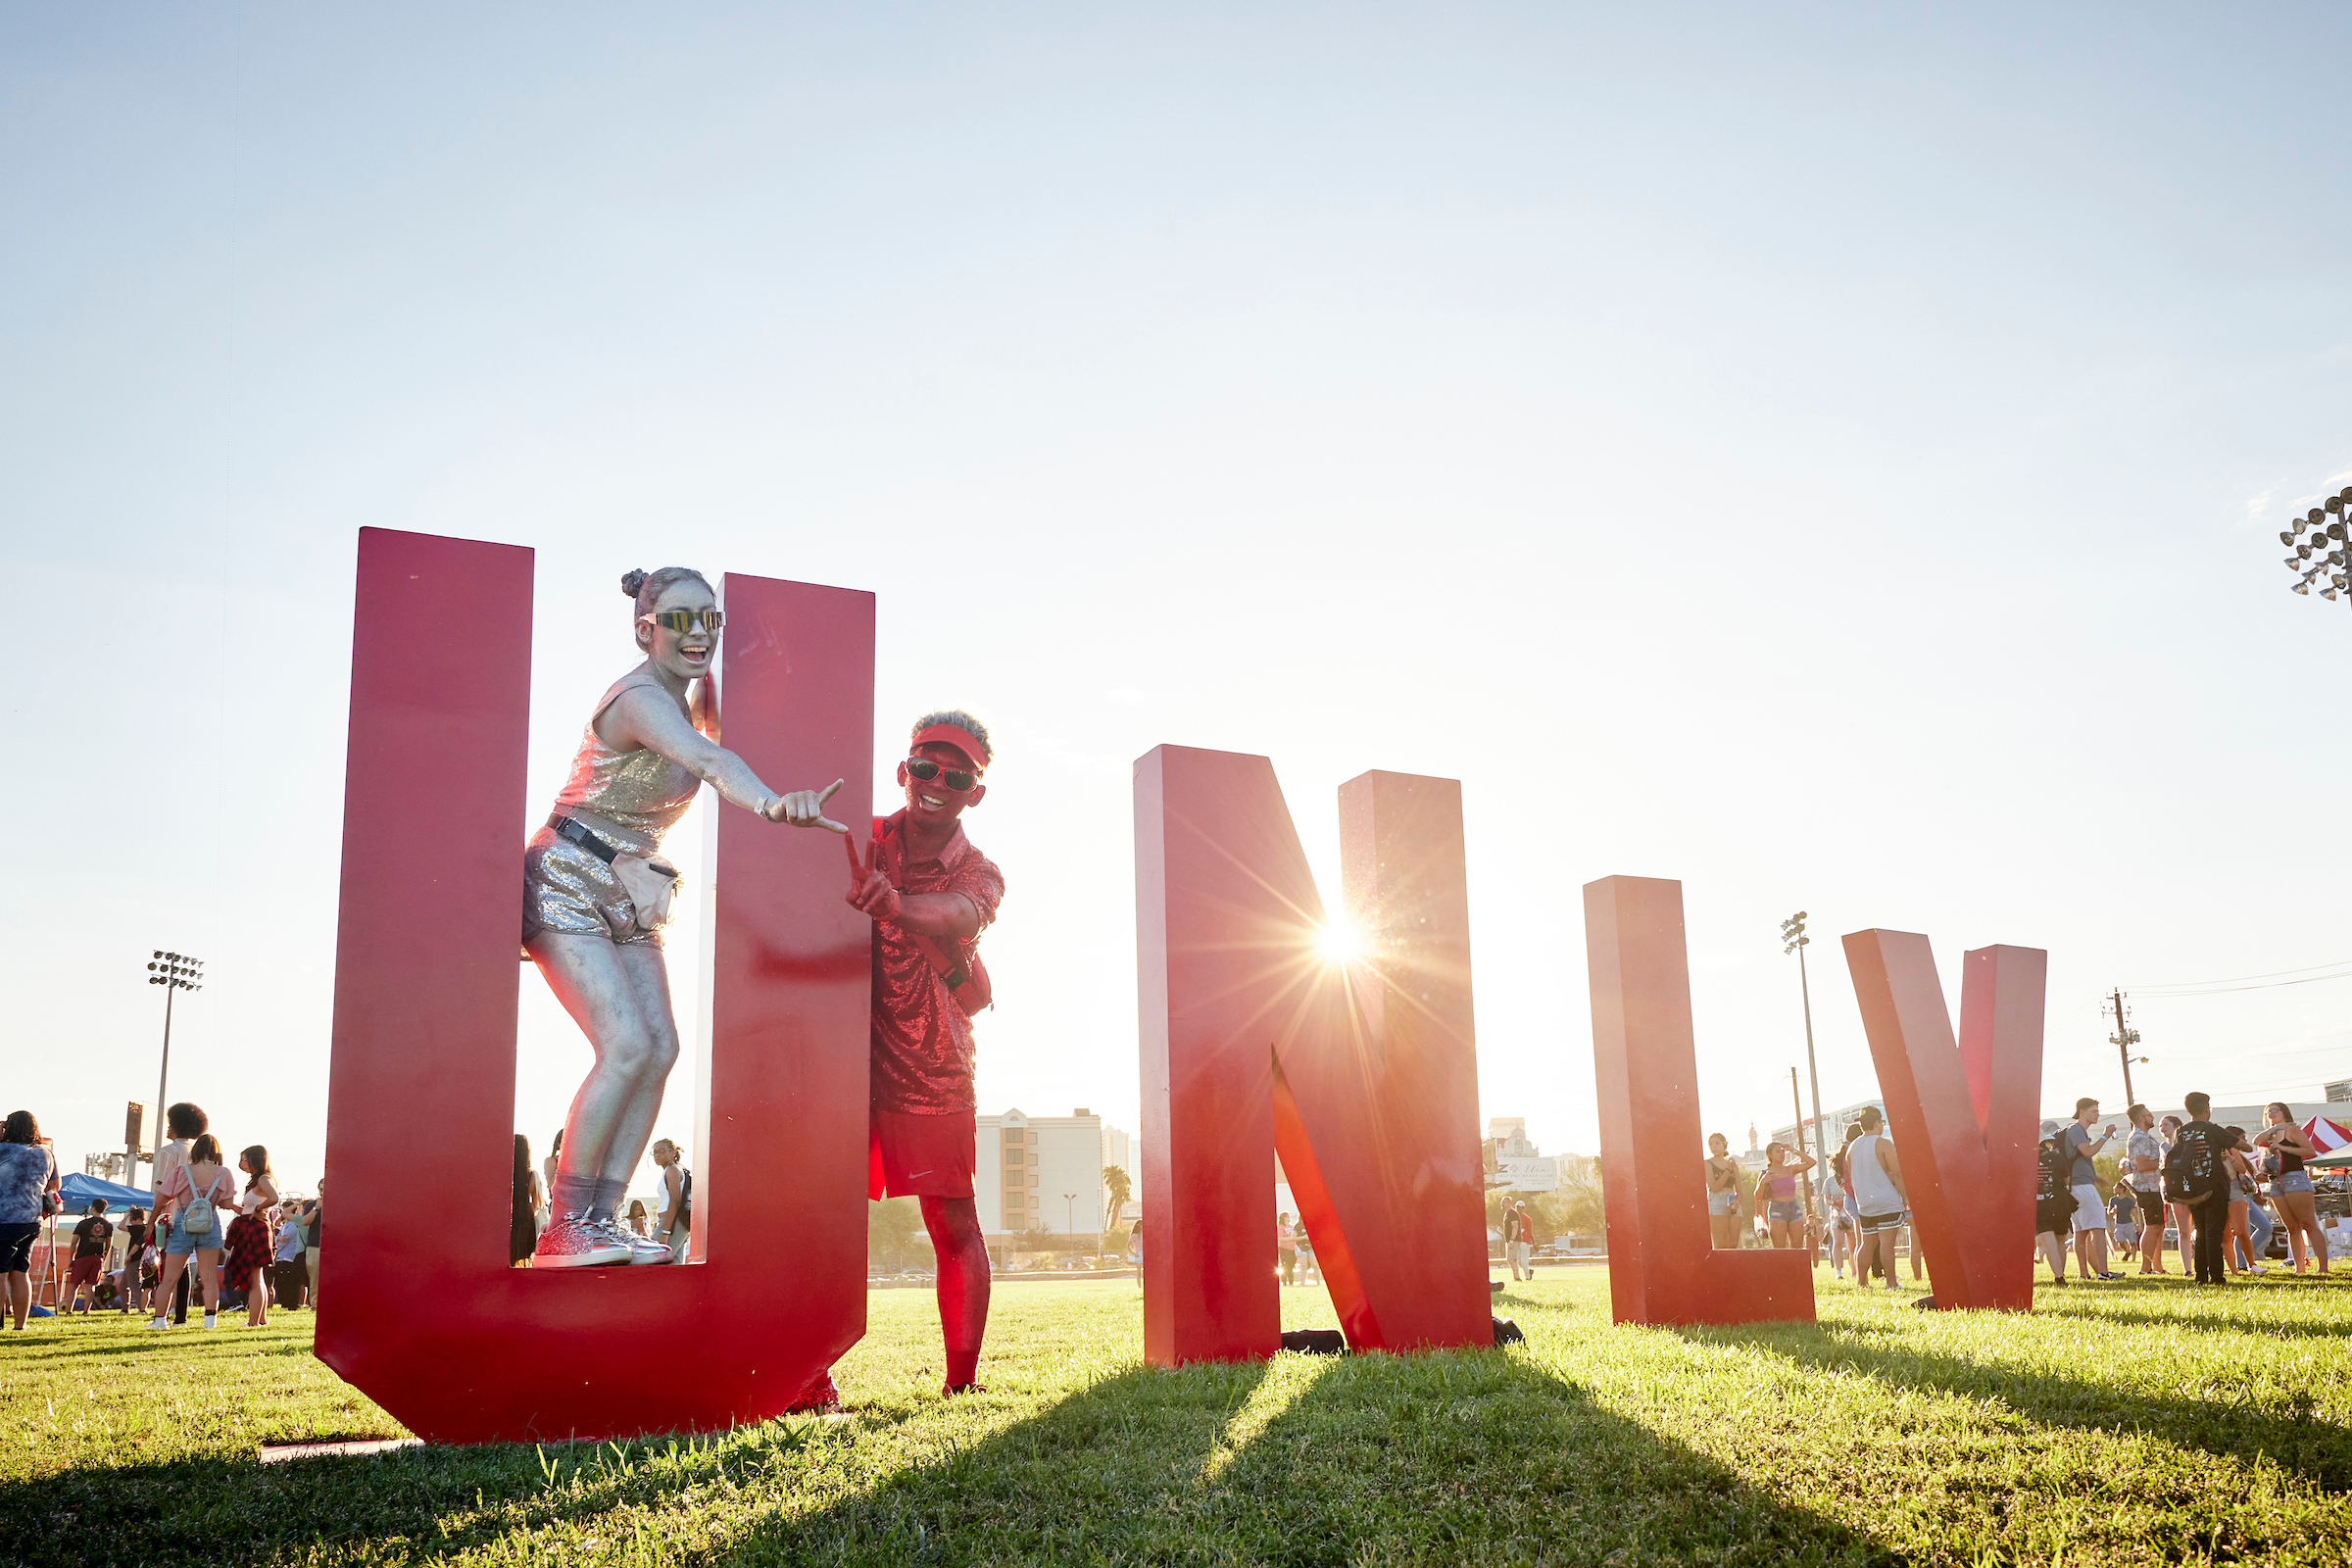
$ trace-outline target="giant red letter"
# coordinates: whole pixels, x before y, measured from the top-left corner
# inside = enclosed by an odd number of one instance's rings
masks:
[[[318,1354],[425,1439],[458,1443],[602,1437],[721,1427],[781,1412],[863,1332],[869,923],[841,901],[840,852],[832,834],[780,829],[728,807],[715,813],[708,998],[693,1265],[539,1271],[508,1267],[522,842],[531,807],[526,778],[532,553],[512,547],[366,528],[360,546],[326,1161],[328,1217]],[[872,597],[865,593],[729,574],[724,581],[725,743],[769,781],[850,780],[832,814],[865,821],[872,756]]]
[[[1693,1035],[1680,882],[1620,876],[1590,883],[1584,889],[1608,1256],[1614,1319],[1620,1323],[1724,1324],[1776,1319],[1814,1319],[1811,1256],[1795,1250],[1732,1251],[1714,1250],[1706,1217]]]
[[[1924,1254],[1938,1307],[2031,1309],[2034,1260],[2022,1241],[2033,1231],[2047,957],[2043,951],[1997,945],[1966,954],[1960,1034],[1956,1046],[1928,937],[1912,933],[1867,929],[1842,939]]]
[[[1147,1217],[1144,1275],[1147,1358],[1157,1364],[1262,1357],[1277,1349],[1280,1327],[1273,1229],[1274,1155],[1278,1150],[1348,1340],[1358,1349],[1491,1345],[1459,787],[1451,780],[1370,772],[1340,790],[1345,899],[1369,955],[1361,964],[1333,963],[1318,950],[1323,908],[1266,758],[1161,746],[1136,764],[1137,869]]]

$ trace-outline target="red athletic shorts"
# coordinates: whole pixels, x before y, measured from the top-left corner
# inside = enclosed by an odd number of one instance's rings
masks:
[[[869,1112],[869,1199],[924,1195],[962,1200],[974,1197],[973,1179],[976,1167],[976,1111],[942,1114],[914,1114],[874,1109]]]
[[[73,1259],[69,1271],[69,1286],[90,1285],[94,1286],[99,1283],[105,1260],[102,1254],[93,1254]]]

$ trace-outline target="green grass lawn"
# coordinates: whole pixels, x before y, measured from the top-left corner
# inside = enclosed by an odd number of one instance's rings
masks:
[[[0,1562],[376,1563],[424,1559],[637,1563],[795,1562],[1602,1563],[2352,1562],[2352,1282],[2267,1278],[2213,1291],[2170,1281],[2042,1291],[2032,1317],[1928,1313],[1823,1278],[1819,1324],[1680,1331],[1612,1328],[1601,1269],[1513,1288],[1498,1308],[1528,1331],[1509,1351],[1310,1359],[1159,1372],[1140,1365],[1140,1295],[1130,1283],[1000,1286],[980,1397],[940,1401],[938,1330],[924,1292],[875,1292],[868,1336],[839,1370],[854,1421],[785,1420],[717,1437],[588,1447],[438,1449],[258,1465],[260,1443],[398,1430],[311,1357],[307,1315],[279,1314],[269,1329],[153,1334],[110,1316],[49,1324],[0,1342]],[[1285,1291],[1289,1326],[1333,1324],[1320,1291]]]

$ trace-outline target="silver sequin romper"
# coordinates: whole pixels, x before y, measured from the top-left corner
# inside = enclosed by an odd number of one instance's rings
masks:
[[[661,689],[659,680],[641,668],[610,687],[591,714],[568,778],[556,800],[556,814],[575,816],[609,842],[627,849],[657,850],[663,834],[685,814],[702,783],[693,773],[649,748],[618,753],[604,745],[596,733],[595,721],[623,691],[640,686]],[[631,904],[609,863],[585,848],[559,837],[551,825],[542,825],[525,846],[522,941],[543,930],[604,936],[617,943],[660,942],[659,933],[639,930]]]

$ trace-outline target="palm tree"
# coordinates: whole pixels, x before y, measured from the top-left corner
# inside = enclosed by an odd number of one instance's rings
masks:
[[[1102,1180],[1106,1196],[1104,1230],[1116,1228],[1119,1214],[1131,1196],[1132,1188],[1130,1177],[1124,1169],[1116,1165],[1106,1165],[1102,1171]]]

